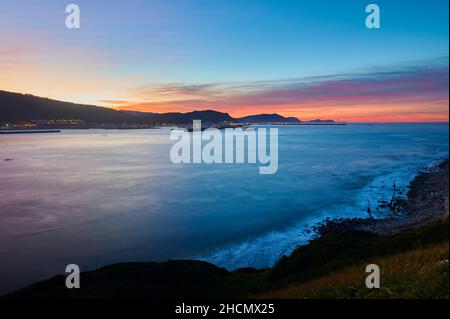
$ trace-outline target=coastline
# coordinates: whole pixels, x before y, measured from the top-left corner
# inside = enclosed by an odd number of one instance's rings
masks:
[[[418,173],[408,186],[407,198],[393,197],[389,203],[383,205],[388,208],[387,216],[380,218],[371,217],[363,218],[346,218],[328,219],[323,222],[316,225],[313,229],[318,236],[322,236],[328,233],[333,232],[351,230],[359,230],[385,236],[395,234],[401,231],[409,229],[413,229],[430,224],[434,222],[448,218],[449,214],[449,190],[448,186],[449,174],[449,159],[447,158],[436,165],[429,171],[422,172]]]
[[[82,273],[84,290],[70,291],[64,287],[65,276],[61,275],[34,284],[7,295],[6,298],[119,298],[125,296],[129,298],[178,298],[182,297],[199,298],[227,298],[259,296],[267,297],[293,284],[301,284],[333,273],[369,259],[385,256],[390,258],[411,252],[417,252],[440,245],[439,262],[444,264],[448,275],[448,256],[442,255],[442,247],[448,246],[448,170],[449,162],[447,158],[431,171],[419,173],[410,184],[407,199],[393,199],[392,207],[394,210],[403,209],[402,213],[382,219],[370,218],[353,218],[329,220],[316,226],[315,231],[317,236],[307,243],[298,247],[288,256],[282,257],[274,267],[264,269],[244,268],[230,271],[207,262],[196,260],[171,260],[161,263],[143,262],[115,264]],[[438,277],[439,284],[444,286],[448,279]],[[444,289],[447,295],[440,290],[438,295],[448,298],[448,289]],[[440,267],[438,273],[447,274]]]
[[[47,129],[27,130],[1,130],[0,128],[0,134],[3,135],[23,134],[33,134],[52,133],[61,133],[61,130],[59,129]]]
[[[431,160],[421,162],[414,165],[404,165],[399,169],[376,176],[363,187],[359,191],[351,203],[316,212],[315,216],[308,217],[283,229],[270,232],[243,242],[233,243],[226,246],[211,250],[199,255],[188,256],[187,259],[204,261],[232,271],[242,268],[249,268],[264,269],[274,267],[281,258],[291,255],[299,246],[307,245],[310,241],[330,232],[350,230],[359,230],[366,231],[380,235],[395,234],[394,226],[398,224],[399,230],[404,229],[415,220],[413,214],[404,214],[404,208],[410,188],[420,176],[425,176],[429,173],[439,170],[442,163],[448,162],[448,154],[438,153]],[[415,213],[417,219],[417,227],[421,226],[420,219]],[[370,207],[370,203],[374,204],[371,209],[371,214],[367,211]],[[416,185],[420,188],[424,186]]]

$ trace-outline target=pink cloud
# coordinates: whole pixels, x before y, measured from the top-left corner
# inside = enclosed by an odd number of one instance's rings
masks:
[[[448,67],[422,67],[398,71],[326,77],[300,80],[289,80],[274,82],[259,82],[233,85],[220,83],[193,85],[184,85],[176,84],[153,87],[140,88],[135,98],[141,101],[118,107],[122,109],[129,109],[158,112],[165,111],[180,111],[206,109],[212,108],[230,113],[237,116],[253,113],[274,112],[302,118],[326,116],[335,118],[339,116],[352,120],[356,119],[360,120],[373,118],[413,120],[443,120],[448,121],[449,79]]]

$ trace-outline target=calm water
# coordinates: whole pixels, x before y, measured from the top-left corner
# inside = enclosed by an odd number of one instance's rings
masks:
[[[400,124],[372,125],[356,124],[338,127],[326,126],[279,127],[279,169],[276,175],[260,175],[256,164],[214,165],[174,165],[169,158],[170,143],[168,130],[107,131],[99,130],[68,130],[58,134],[0,136],[0,292],[5,292],[64,271],[66,264],[77,263],[82,269],[90,269],[114,262],[152,260],[165,260],[169,258],[201,258],[231,269],[244,266],[266,267],[271,265],[283,254],[287,254],[310,237],[305,230],[320,219],[329,216],[365,216],[369,204],[373,209],[382,198],[390,199],[394,183],[403,190],[419,169],[425,168],[448,154],[448,124]]]

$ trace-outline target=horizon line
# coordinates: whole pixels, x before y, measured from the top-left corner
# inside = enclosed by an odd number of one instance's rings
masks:
[[[95,104],[79,103],[50,97],[46,96],[42,96],[31,93],[16,92],[0,89],[0,92],[4,92],[8,93],[28,96],[60,102],[78,105],[82,107],[96,107],[121,112],[133,112],[146,114],[165,114],[172,113],[185,114],[195,112],[202,112],[211,111],[229,115],[234,119],[238,119],[250,116],[263,115],[279,115],[288,118],[295,118],[301,122],[308,122],[316,120],[331,120],[337,123],[369,124],[377,124],[388,123],[392,124],[399,123],[444,123],[449,123],[448,114],[446,120],[419,120],[415,121],[407,120],[404,121],[398,120],[358,121],[345,120],[341,121],[338,116],[314,117],[314,116],[309,119],[301,119],[300,117],[291,115],[283,115],[283,112],[276,112],[270,111],[259,113],[252,113],[242,116],[234,116],[228,111],[221,111],[211,108],[203,108],[199,109],[193,108],[184,112],[180,111],[157,112],[128,109],[117,109],[122,106],[103,106]]]

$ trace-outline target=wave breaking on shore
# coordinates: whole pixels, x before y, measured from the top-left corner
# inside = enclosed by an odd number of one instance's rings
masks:
[[[388,212],[385,204],[394,198],[406,199],[409,187],[412,182],[420,173],[433,171],[443,160],[448,158],[448,153],[439,153],[432,161],[426,160],[417,161],[415,165],[406,166],[391,173],[377,176],[359,192],[354,200],[354,205],[337,206],[321,212],[312,218],[307,218],[287,229],[268,233],[259,237],[252,238],[244,242],[231,244],[199,256],[194,256],[193,259],[206,261],[229,270],[250,267],[259,269],[273,267],[282,256],[291,254],[297,247],[306,244],[318,234],[313,231],[315,227],[334,219],[358,219],[362,221],[370,218],[378,220],[387,217]],[[368,215],[368,207],[372,211],[372,215]]]

